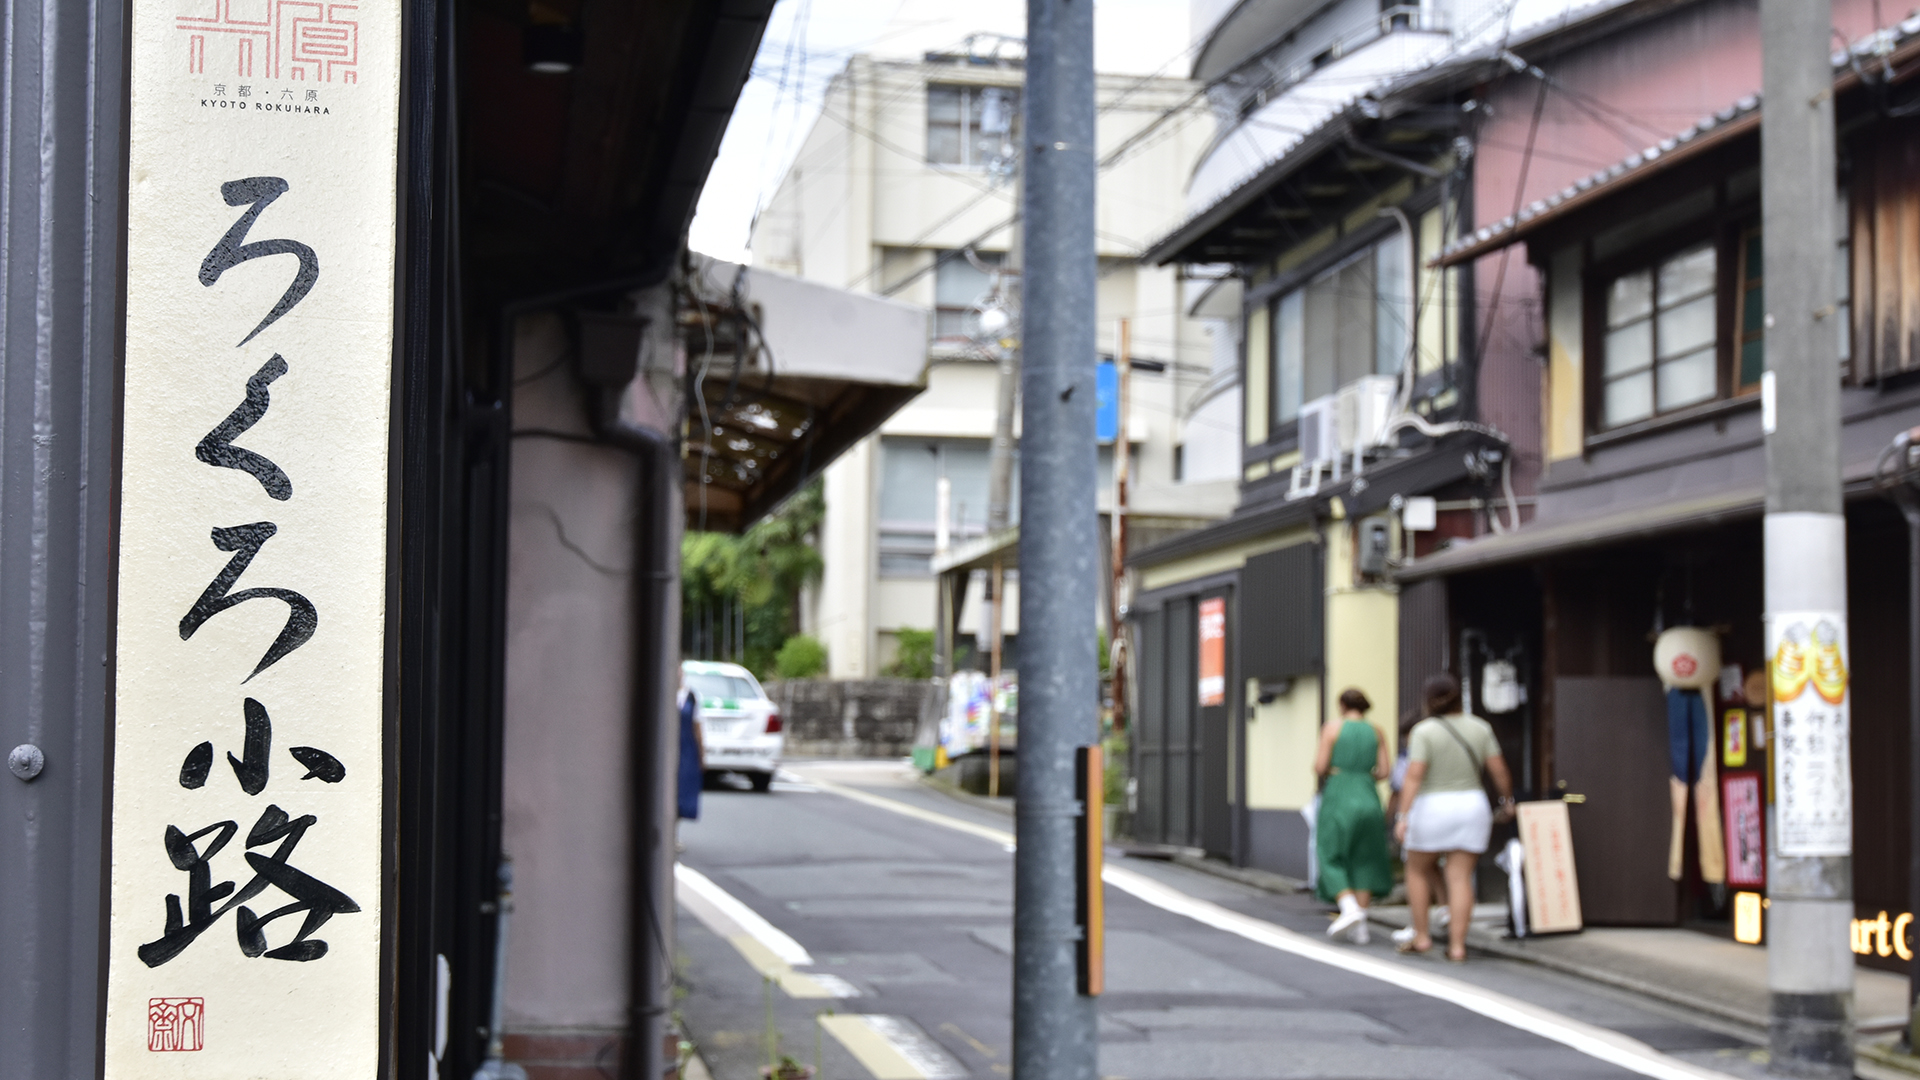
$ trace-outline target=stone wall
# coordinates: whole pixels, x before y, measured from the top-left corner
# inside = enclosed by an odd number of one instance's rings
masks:
[[[764,687],[783,715],[787,755],[798,757],[811,756],[883,758],[909,756],[925,719],[936,717],[941,688],[929,680],[884,678],[861,680],[816,679],[767,682]]]

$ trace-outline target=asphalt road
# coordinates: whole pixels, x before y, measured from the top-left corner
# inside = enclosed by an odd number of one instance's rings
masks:
[[[717,1080],[753,1080],[775,1047],[831,1079],[1011,1076],[1011,848],[995,837],[1013,832],[1012,817],[924,787],[899,763],[799,763],[771,794],[709,790],[698,822],[682,823],[683,867],[677,923],[681,1020]],[[1137,1079],[1367,1078],[1596,1080],[1653,1075],[1677,1080],[1760,1075],[1754,1048],[1742,1035],[1677,1010],[1522,963],[1475,956],[1466,966],[1393,954],[1383,931],[1366,947],[1325,945],[1326,912],[1309,896],[1278,896],[1171,864],[1111,857],[1107,894],[1107,991],[1101,999],[1101,1076]]]

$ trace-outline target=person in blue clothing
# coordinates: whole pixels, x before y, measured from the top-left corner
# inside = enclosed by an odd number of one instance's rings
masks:
[[[701,728],[698,697],[682,680],[677,699],[679,718],[679,758],[677,774],[677,815],[679,819],[697,820],[699,812],[699,800],[704,778],[704,745]],[[676,840],[676,849],[681,846]]]

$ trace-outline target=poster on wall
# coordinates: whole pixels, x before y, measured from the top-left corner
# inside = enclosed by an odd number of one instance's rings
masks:
[[[1226,601],[1221,596],[1202,600],[1198,607],[1198,704],[1202,707],[1225,705]]]
[[[398,6],[273,0],[133,0],[123,444],[117,574],[116,709],[105,1075],[108,1080],[375,1077],[380,1053],[384,646],[390,379],[393,351],[400,21]]]
[[[1721,779],[1726,829],[1724,834],[1726,849],[1727,883],[1738,888],[1762,888],[1765,884],[1764,808],[1760,773],[1754,771],[1728,772]]]
[[[1779,853],[1786,856],[1848,855],[1852,847],[1850,755],[1850,684],[1845,614],[1836,612],[1789,612],[1768,617],[1769,678],[1773,707],[1771,756],[1774,768],[1775,840]]]

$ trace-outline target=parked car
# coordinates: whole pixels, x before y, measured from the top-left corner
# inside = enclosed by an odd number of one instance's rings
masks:
[[[683,661],[683,680],[699,700],[705,753],[705,771],[708,779],[729,771],[746,776],[755,791],[768,791],[784,751],[783,719],[780,712],[748,669],[735,664],[703,661]]]

